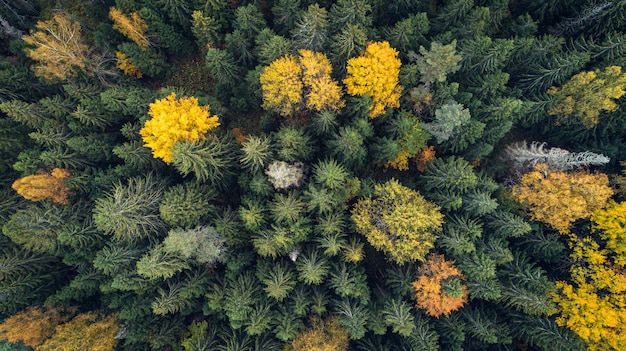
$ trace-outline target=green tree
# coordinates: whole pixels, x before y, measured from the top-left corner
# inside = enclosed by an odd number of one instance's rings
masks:
[[[189,228],[199,225],[207,219],[209,214],[215,212],[215,206],[210,203],[216,195],[214,190],[195,182],[186,182],[182,184],[178,184],[170,188],[164,193],[163,198],[159,206],[159,213],[161,218],[169,225],[174,227]]]
[[[459,63],[462,59],[462,57],[456,53],[456,40],[453,40],[450,44],[444,45],[438,42],[432,42],[430,51],[422,46],[419,49],[421,55],[412,54],[412,58],[415,60],[421,75],[420,80],[427,84],[432,84],[436,82],[442,82],[446,81],[446,76],[451,73],[458,71],[461,67]]]
[[[221,260],[226,249],[224,241],[218,232],[211,226],[205,225],[194,227],[196,228],[186,230],[178,228],[169,231],[167,237],[163,240],[164,250],[169,253],[177,255],[186,259],[195,261],[201,264],[211,264]]]
[[[215,186],[222,186],[227,183],[228,177],[232,175],[235,166],[234,149],[235,147],[233,139],[229,134],[222,137],[214,136],[205,140],[193,142],[186,141],[175,143],[172,149],[173,161],[174,166],[184,177],[192,173],[198,181],[208,183]]]
[[[311,4],[296,23],[295,27],[292,32],[292,36],[294,43],[297,48],[306,49],[318,52],[322,52],[325,47],[328,39],[328,15],[326,9],[316,4]]]
[[[397,180],[391,180],[385,183],[376,185],[372,196],[358,200],[352,211],[352,218],[356,224],[357,231],[366,237],[369,243],[376,248],[386,253],[392,261],[402,264],[414,261],[422,261],[430,249],[434,248],[435,233],[441,229],[443,216],[439,211],[439,207],[427,201],[417,192],[400,184]]]

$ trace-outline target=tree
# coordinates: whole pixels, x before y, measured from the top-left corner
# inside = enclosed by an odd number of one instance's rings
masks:
[[[38,351],[57,351],[74,350],[97,351],[113,351],[117,343],[115,337],[120,329],[119,324],[119,318],[118,314],[112,314],[103,317],[94,312],[87,312],[76,316],[70,321],[56,327],[54,335],[37,348]]]
[[[137,78],[142,78],[143,74],[139,68],[133,64],[131,59],[122,52],[116,50],[116,56],[117,60],[116,67],[129,76]]]
[[[504,158],[514,162],[516,166],[523,170],[530,167],[534,167],[539,164],[545,164],[550,168],[554,170],[566,171],[578,167],[592,165],[598,166],[604,165],[610,161],[610,158],[603,155],[587,151],[579,153],[575,153],[559,148],[553,147],[548,150],[545,150],[546,143],[533,142],[528,147],[525,141],[506,145],[504,152]]]
[[[424,130],[428,131],[432,135],[433,135],[439,144],[449,139],[454,136],[455,132],[458,132],[460,128],[470,122],[471,117],[470,110],[466,108],[461,104],[455,101],[449,101],[435,110],[435,121],[430,123],[425,123],[422,125]]]
[[[137,44],[142,50],[146,50],[151,44],[146,33],[148,26],[146,22],[141,17],[138,12],[131,12],[130,18],[124,15],[120,10],[115,7],[110,7],[109,16],[113,21],[113,29],[117,30],[125,36]]]
[[[34,306],[9,317],[0,325],[0,339],[14,343],[21,342],[28,346],[38,349],[49,338],[53,335],[57,326],[67,321],[70,317],[67,312],[61,309],[44,309]]]
[[[298,57],[287,55],[276,60],[262,70],[260,77],[263,99],[263,108],[276,111],[283,116],[288,116],[305,107],[313,111],[322,111],[326,110],[337,112],[344,104],[341,89],[336,81],[331,78],[332,66],[325,54],[301,49]]]
[[[392,261],[402,265],[414,261],[423,261],[429,250],[434,247],[435,233],[441,229],[443,218],[438,206],[427,201],[416,191],[401,185],[397,180],[393,179],[385,183],[376,185],[372,196],[361,199],[355,205],[352,211],[352,218],[355,222],[357,231],[364,236],[373,247],[386,253]]]
[[[398,52],[388,44],[385,40],[384,42],[375,42],[368,44],[364,52],[361,56],[349,59],[347,65],[347,75],[343,82],[346,85],[348,94],[362,96],[368,94],[372,100],[372,104],[369,109],[369,117],[374,118],[384,113],[386,108],[391,107],[399,107],[399,100],[402,88],[399,84],[399,75],[401,63],[398,57]]]
[[[456,40],[453,40],[450,44],[444,45],[437,42],[431,42],[431,48],[429,51],[421,45],[419,49],[421,56],[413,53],[412,57],[415,61],[421,74],[420,80],[427,84],[432,84],[436,82],[444,82],[448,74],[458,71],[462,67],[458,64],[462,59],[461,55],[456,54]]]
[[[533,219],[546,223],[563,234],[567,233],[571,223],[579,219],[588,218],[592,215],[594,211],[604,206],[609,198],[614,194],[609,185],[607,176],[601,173],[593,174],[583,171],[570,173],[549,170],[545,164],[540,164],[532,171],[523,176],[520,183],[513,187],[512,192],[516,200],[525,205]]]
[[[56,203],[63,204],[69,204],[68,197],[70,193],[70,189],[64,184],[64,179],[69,177],[70,173],[66,169],[55,168],[48,174],[42,172],[40,174],[28,176],[18,179],[12,184],[12,188],[25,198],[34,201],[39,201],[49,199]]]
[[[236,147],[231,134],[220,137],[211,135],[205,139],[194,141],[183,140],[175,143],[172,149],[173,161],[173,165],[184,177],[192,173],[199,182],[207,182],[211,185],[220,187],[226,184],[227,177],[233,174],[233,167],[235,163],[234,152]]]
[[[592,225],[592,230],[599,233],[601,238],[605,241],[606,249],[615,254],[613,258],[615,264],[621,267],[626,266],[626,202],[616,203],[611,200],[605,208],[596,210],[591,217]]]
[[[311,326],[305,330],[301,331],[290,344],[294,351],[346,351],[348,348],[348,343],[349,339],[348,334],[345,330],[339,323],[336,317],[330,317],[324,320],[314,317],[310,321]]]
[[[159,206],[160,217],[168,224],[173,227],[190,228],[194,227],[202,223],[207,219],[209,214],[215,211],[215,206],[209,203],[216,195],[214,190],[208,187],[195,182],[187,182],[182,184],[178,184],[168,189],[165,193],[162,201]]]
[[[446,261],[443,255],[438,255],[434,254],[429,256],[428,260],[421,265],[418,270],[417,280],[412,283],[415,293],[415,298],[417,307],[424,309],[428,315],[435,317],[447,316],[452,312],[462,307],[467,301],[468,294],[467,289],[462,283],[464,277],[460,270],[453,266],[453,262]]]
[[[569,116],[573,116],[577,121],[582,123],[585,127],[590,128],[598,124],[600,112],[603,111],[611,112],[617,110],[618,106],[612,99],[618,99],[626,93],[623,86],[626,86],[626,73],[622,73],[620,66],[610,66],[601,71],[598,69],[594,71],[584,71],[575,75],[560,88],[552,87],[546,92],[554,97],[555,105],[550,108],[548,114],[557,116],[557,123],[565,122],[569,122]]]
[[[173,91],[170,95],[163,99],[156,100],[155,102],[150,104],[148,113],[152,118],[147,121],[139,132],[143,139],[146,146],[152,149],[154,157],[163,159],[167,163],[173,162],[172,148],[178,141],[198,141],[204,138],[204,134],[209,130],[219,126],[218,116],[210,116],[210,106],[199,106],[197,98],[191,97],[184,97],[176,100],[176,95]]]
[[[302,15],[301,19],[297,22],[295,27],[292,32],[292,38],[297,48],[300,48],[315,51],[322,51],[325,47],[328,36],[327,10],[316,3],[309,6],[307,9]]]
[[[164,250],[169,253],[179,255],[186,259],[191,259],[196,261],[201,264],[211,264],[222,259],[223,253],[227,250],[224,241],[213,226],[203,225],[205,226],[198,226],[192,229],[185,230],[179,228],[170,230],[167,237],[163,240]]]
[[[272,155],[272,151],[270,148],[270,140],[265,136],[261,137],[255,136],[249,136],[241,145],[241,149],[244,155],[240,160],[240,162],[245,168],[249,169],[254,173],[264,168],[266,163],[268,163],[269,159]]]

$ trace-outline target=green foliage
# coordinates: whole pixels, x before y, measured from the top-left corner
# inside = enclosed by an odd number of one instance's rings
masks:
[[[233,153],[234,144],[232,138],[228,135],[220,138],[214,137],[204,140],[192,142],[186,141],[182,141],[175,144],[172,149],[174,167],[184,176],[194,173],[193,174],[198,181],[208,183],[214,186],[221,185],[223,186],[232,174],[235,161]]]
[[[456,53],[456,40],[453,40],[450,44],[444,45],[437,42],[431,42],[431,48],[429,51],[421,45],[419,49],[421,55],[412,54],[410,58],[414,59],[421,74],[420,80],[425,83],[430,84],[437,82],[442,82],[446,81],[446,76],[457,71],[462,67],[458,64],[462,60],[462,56]]]
[[[300,49],[306,49],[319,52],[325,47],[328,37],[328,15],[326,9],[316,4],[311,4],[296,23],[295,27],[292,32],[292,36],[295,46]]]
[[[454,193],[464,193],[476,187],[478,178],[474,173],[470,164],[463,159],[455,157],[450,157],[445,159],[437,158],[429,165],[422,177],[424,184],[426,190],[448,190]]]
[[[177,255],[187,260],[192,260],[201,264],[212,264],[222,259],[223,254],[226,250],[224,241],[214,227],[205,225],[190,229],[185,230],[178,228],[170,230],[167,236],[163,241],[164,250],[168,253],[173,255]]]
[[[210,202],[215,198],[216,194],[214,190],[196,182],[187,182],[182,184],[178,184],[170,188],[164,193],[163,198],[159,206],[159,213],[164,222],[173,227],[190,228],[199,225],[207,219],[208,215],[215,211],[215,207]]]
[[[431,123],[426,123],[422,125],[424,129],[434,136],[438,143],[441,143],[453,137],[456,131],[458,133],[459,129],[470,121],[471,116],[470,111],[461,104],[454,101],[450,101],[439,107],[435,112],[435,121]]]
[[[311,139],[309,135],[302,129],[283,125],[274,135],[276,154],[279,159],[287,162],[304,161],[308,160],[312,157],[313,149]]]
[[[254,173],[265,168],[266,163],[272,158],[272,152],[270,148],[270,141],[266,136],[260,137],[254,136],[250,136],[242,143],[241,148],[244,155],[240,160],[241,165]]]

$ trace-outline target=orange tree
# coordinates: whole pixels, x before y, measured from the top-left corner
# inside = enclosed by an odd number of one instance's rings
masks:
[[[332,66],[325,54],[302,49],[297,57],[292,55],[286,55],[276,60],[262,70],[260,77],[260,81],[262,89],[263,109],[273,110],[283,116],[290,116],[295,112],[305,108],[314,111],[338,111],[344,104],[340,86],[331,76]]]
[[[148,120],[140,131],[142,137],[146,146],[153,150],[153,157],[162,159],[167,163],[173,162],[172,148],[174,144],[180,141],[197,141],[204,138],[204,134],[209,130],[215,128],[220,125],[217,116],[210,116],[210,106],[199,106],[197,98],[191,97],[184,97],[176,100],[176,94],[172,92],[170,95],[163,99],[158,100],[150,104],[148,113],[152,118]]]
[[[32,307],[7,318],[0,325],[0,340],[5,340],[14,343],[21,342],[26,345],[37,349],[41,345],[50,337],[53,335],[56,327],[66,321],[70,317],[63,310],[51,309],[44,310],[39,307]]]
[[[609,187],[608,178],[605,174],[592,174],[585,171],[567,172],[549,170],[546,165],[540,164],[532,171],[523,176],[520,183],[513,187],[512,192],[515,199],[525,205],[533,219],[546,223],[563,234],[568,232],[571,223],[579,219],[589,218],[594,211],[602,207],[613,194],[613,190]]]
[[[369,95],[373,101],[369,111],[369,117],[374,118],[385,113],[385,109],[389,107],[399,107],[399,99],[403,88],[399,85],[399,75],[401,63],[398,57],[398,51],[390,46],[386,40],[382,42],[373,42],[367,45],[365,52],[361,56],[349,59],[347,63],[347,75],[343,82],[347,86],[347,94],[360,96]]]
[[[63,184],[63,180],[70,175],[69,171],[63,169],[55,168],[48,174],[44,173],[28,176],[18,179],[12,184],[12,188],[25,198],[32,201],[40,201],[45,199],[49,199],[56,203],[64,204],[68,204],[68,197],[70,193],[70,189]]]
[[[348,334],[339,323],[336,317],[330,317],[324,320],[317,318],[311,319],[311,327],[297,334],[291,344],[293,351],[346,351],[348,348]]]
[[[121,11],[114,7],[110,7],[109,17],[114,21],[113,29],[117,30],[122,34],[130,39],[138,45],[142,50],[146,50],[150,44],[149,39],[146,33],[148,26],[144,20],[140,17],[139,13],[135,12],[131,13],[130,17],[125,16]]]
[[[37,351],[67,351],[71,350],[94,351],[111,351],[115,349],[117,342],[115,338],[119,330],[119,318],[117,314],[113,314],[103,317],[94,312],[88,312],[83,314],[79,314],[70,321],[56,327],[54,335],[45,341],[42,345],[37,348]]]
[[[376,185],[372,196],[361,199],[355,205],[352,211],[352,218],[356,224],[357,231],[363,235],[373,247],[384,252],[394,261],[401,265],[408,262],[424,260],[425,256],[434,245],[435,233],[441,229],[443,217],[438,206],[428,201],[416,191],[401,185],[397,180],[393,179],[385,183]]]
[[[416,306],[425,310],[427,314],[434,317],[447,316],[452,312],[462,307],[467,301],[468,293],[466,287],[462,285],[463,275],[457,268],[453,266],[453,262],[446,261],[443,255],[436,255],[434,254],[429,256],[428,260],[422,264],[418,270],[417,280],[412,283],[415,293]]]

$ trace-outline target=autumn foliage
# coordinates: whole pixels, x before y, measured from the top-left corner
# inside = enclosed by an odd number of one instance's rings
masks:
[[[292,55],[286,55],[276,60],[262,70],[260,77],[263,97],[263,108],[275,111],[284,116],[291,116],[294,112],[306,108],[313,111],[320,111],[324,110],[337,111],[344,105],[340,85],[330,77],[332,69],[329,59],[324,54],[302,49],[297,57]]]
[[[70,76],[74,75],[80,70],[88,70],[89,54],[89,47],[83,42],[81,27],[79,23],[71,20],[68,14],[64,13],[57,13],[50,20],[37,22],[35,31],[32,31],[30,35],[24,35],[22,38],[25,42],[36,47],[33,49],[26,49],[25,52],[29,57],[38,62],[33,68],[35,74],[48,80],[63,80]]]
[[[69,317],[63,310],[49,309],[45,310],[39,307],[32,307],[26,310],[9,317],[0,325],[0,340],[6,340],[12,343],[16,343],[21,342],[26,345],[37,349],[41,345],[51,336],[53,335],[57,326],[65,322]]]
[[[70,173],[66,169],[55,168],[48,174],[42,171],[40,174],[28,176],[18,179],[12,184],[12,188],[19,194],[25,198],[32,201],[41,201],[47,199],[51,200],[56,203],[67,204],[70,190],[63,182],[65,178],[69,177]]]
[[[299,333],[291,343],[292,351],[344,351],[348,349],[348,334],[340,325],[336,317],[330,317],[324,320],[316,318],[311,319],[311,327]]]
[[[374,118],[385,113],[385,109],[389,107],[399,107],[399,99],[403,88],[399,85],[399,75],[401,63],[398,57],[398,51],[390,46],[387,41],[370,43],[367,47],[365,51],[361,56],[349,59],[347,63],[347,75],[343,82],[346,85],[348,94],[361,96],[366,95],[370,96],[373,102],[370,107],[369,116]]]
[[[103,317],[94,312],[87,312],[89,313],[79,314],[70,321],[56,327],[55,334],[39,347],[38,346],[37,351],[67,351],[71,350],[94,351],[110,351],[114,350],[117,343],[115,337],[119,330],[119,318],[117,314],[113,314]]]
[[[117,60],[116,67],[121,70],[127,75],[133,77],[142,78],[143,74],[140,69],[133,64],[131,59],[122,52],[116,50],[116,56]]]
[[[416,191],[401,185],[397,180],[393,179],[385,183],[376,185],[373,196],[361,199],[355,205],[351,213],[358,232],[365,236],[368,241],[373,247],[386,253],[394,261],[401,265],[413,261],[422,261],[430,249],[434,247],[435,233],[442,228],[443,217],[438,206],[429,202]]]
[[[130,39],[137,44],[140,48],[144,50],[148,48],[150,44],[149,39],[146,33],[148,26],[144,20],[140,17],[139,13],[135,12],[131,13],[130,17],[125,16],[121,11],[114,7],[110,7],[109,17],[114,21],[113,29],[117,30],[122,34]]]
[[[548,90],[548,94],[554,96],[557,102],[547,113],[558,116],[560,121],[569,116],[574,116],[587,127],[590,128],[596,125],[601,111],[611,112],[617,110],[618,106],[614,99],[618,99],[626,93],[624,89],[626,85],[626,73],[622,73],[620,66],[609,66],[602,71],[598,70],[592,71],[584,71],[575,75],[560,88],[552,87]]]
[[[176,95],[173,91],[170,95],[163,99],[158,100],[150,104],[148,113],[152,118],[148,120],[140,131],[142,137],[146,146],[153,150],[153,157],[162,159],[167,163],[173,162],[172,148],[176,142],[183,141],[196,141],[204,138],[204,134],[209,130],[215,128],[220,125],[217,116],[210,116],[210,106],[199,106],[197,98],[191,97],[184,97],[177,100]]]
[[[594,211],[602,207],[613,194],[613,190],[609,185],[608,177],[604,174],[592,174],[585,171],[567,172],[549,170],[546,165],[540,164],[532,171],[523,176],[520,183],[514,186],[512,190],[515,199],[525,205],[533,219],[546,223],[562,233],[566,233],[573,222],[579,219],[589,218]]]
[[[425,310],[428,315],[435,317],[446,316],[462,307],[467,301],[468,294],[467,288],[460,283],[465,278],[459,270],[453,266],[453,262],[446,261],[443,255],[438,255],[434,254],[429,256],[428,260],[422,264],[418,270],[418,276],[416,281],[412,284],[415,291],[415,298],[417,307]]]

